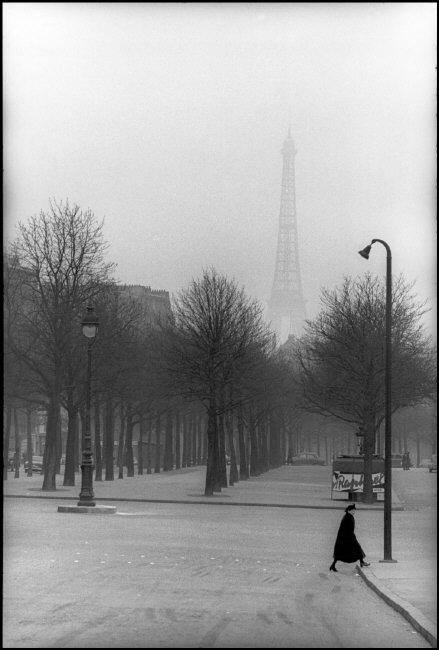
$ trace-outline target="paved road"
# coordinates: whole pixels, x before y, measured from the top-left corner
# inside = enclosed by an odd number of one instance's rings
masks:
[[[327,572],[340,512],[297,509],[207,506],[180,504],[118,504],[118,511],[128,513],[110,516],[59,514],[53,501],[14,499],[5,501],[5,511],[3,633],[3,647],[164,647],[310,647],[338,647],[405,648],[430,647],[408,623],[371,591],[355,573],[354,565],[340,565],[339,574]],[[369,553],[380,553],[381,529],[376,537],[370,533],[382,519],[380,512],[357,513],[357,530],[360,541],[366,540]]]

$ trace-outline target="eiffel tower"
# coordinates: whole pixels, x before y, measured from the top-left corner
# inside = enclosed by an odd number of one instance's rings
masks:
[[[283,164],[278,239],[274,278],[269,306],[269,318],[271,326],[278,335],[282,344],[289,336],[301,336],[305,318],[305,302],[303,298],[299,258],[295,194],[295,160],[296,150],[289,130],[281,151],[283,158]]]

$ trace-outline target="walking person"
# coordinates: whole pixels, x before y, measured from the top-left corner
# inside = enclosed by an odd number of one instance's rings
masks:
[[[365,554],[354,534],[355,524],[355,520],[352,511],[356,510],[355,504],[350,504],[345,510],[345,514],[342,519],[339,528],[334,548],[333,561],[329,570],[337,572],[336,566],[336,562],[340,561],[348,563],[359,561],[361,567],[370,565],[364,560]]]

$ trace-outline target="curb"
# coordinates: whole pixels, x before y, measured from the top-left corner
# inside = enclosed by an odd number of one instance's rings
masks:
[[[86,514],[116,514],[116,506],[71,506],[58,506],[58,512],[62,512]]]
[[[403,616],[414,628],[418,632],[428,641],[433,648],[437,648],[437,627],[428,619],[415,607],[403,599],[397,596],[380,582],[373,572],[368,570],[366,574],[358,564],[356,567],[357,572],[362,578],[368,586],[372,588],[384,601]]]
[[[292,508],[344,510],[347,506],[321,505],[287,504],[251,502],[238,502],[201,500],[165,499],[160,499],[112,497],[99,497],[96,501],[127,502],[164,503],[199,504],[208,505],[218,505],[256,507],[269,507]],[[78,496],[38,495],[20,495],[8,494],[3,496],[7,498],[51,499],[64,500],[77,500]],[[365,506],[358,509],[358,510],[383,512],[383,507],[371,507]],[[403,511],[406,509],[401,506],[394,506],[391,511]]]

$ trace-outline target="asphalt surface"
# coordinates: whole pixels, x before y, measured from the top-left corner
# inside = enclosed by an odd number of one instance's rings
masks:
[[[4,494],[29,497],[5,499],[4,536],[4,647],[346,647],[419,647],[428,647],[422,635],[436,647],[436,475],[422,470],[393,471],[392,510],[393,564],[382,564],[383,528],[382,501],[370,506],[357,504],[356,533],[372,565],[362,570],[352,565],[339,564],[339,574],[328,573],[335,534],[346,503],[344,495],[330,494],[330,467],[282,467],[224,490],[207,501],[203,494],[205,468],[197,467],[94,484],[98,505],[116,505],[117,515],[105,516],[56,513],[57,507],[75,504],[79,487],[64,488],[60,476],[56,493],[41,491],[41,475],[4,481]],[[399,634],[389,633],[389,609],[398,622]],[[352,612],[356,633],[352,637]],[[395,613],[386,602],[406,617]]]
[[[337,574],[327,572],[340,514],[324,510],[207,506],[196,504],[118,504],[117,515],[84,516],[58,513],[52,500],[6,499],[4,514],[3,647],[169,647],[306,647],[313,648],[334,647],[430,647],[423,637],[365,584],[357,574],[354,565],[341,564]],[[370,555],[379,554],[380,535],[371,534],[381,518],[381,512],[357,512],[357,535]]]

